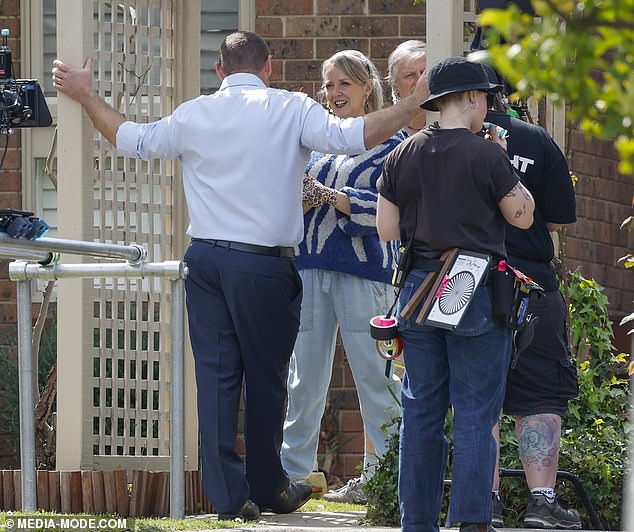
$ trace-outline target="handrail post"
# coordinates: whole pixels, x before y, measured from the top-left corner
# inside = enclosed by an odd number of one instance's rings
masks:
[[[33,367],[32,330],[32,313],[31,280],[22,280],[17,283],[18,343],[19,399],[20,434],[22,510],[26,512],[32,512],[36,510],[36,475],[35,452],[35,421],[34,410],[35,406],[34,387],[35,368]]]
[[[170,440],[170,518],[175,519],[182,519],[184,515],[185,502],[184,461],[184,279],[176,279],[171,282],[171,349]]]
[[[170,418],[170,516],[176,519],[184,518],[185,502],[185,482],[184,381],[184,350],[185,296],[184,281],[188,273],[186,263],[178,261],[167,261],[155,263],[125,264],[121,263],[69,264],[43,266],[19,260],[9,264],[9,278],[17,283],[20,423],[20,440],[22,479],[22,509],[27,512],[36,510],[37,478],[35,454],[35,376],[33,364],[31,284],[34,279],[91,278],[117,277],[132,278],[157,277],[171,280],[171,349]]]

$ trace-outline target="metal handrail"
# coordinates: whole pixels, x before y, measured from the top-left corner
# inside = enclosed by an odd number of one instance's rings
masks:
[[[63,264],[55,263],[45,267],[39,264],[20,261],[9,263],[9,280],[17,281],[29,279],[54,280],[65,278],[90,277],[115,277],[130,278],[159,277],[170,279],[186,277],[186,267],[184,263],[179,261],[166,261],[162,262],[133,264],[129,263],[101,263]]]
[[[0,245],[0,258],[12,259],[16,260],[20,259],[25,260],[30,260],[38,262],[43,265],[49,264],[55,260],[58,255],[54,252],[23,249]]]
[[[573,484],[581,501],[585,507],[594,531],[595,530],[604,530],[603,525],[590,500],[583,486],[578,478],[570,472],[564,471],[557,471],[557,480],[569,481]],[[525,477],[524,471],[519,469],[512,469],[500,468],[500,477]]]
[[[143,262],[147,256],[146,250],[141,246],[137,244],[127,245],[123,245],[55,238],[51,238],[43,237],[36,240],[31,240],[20,238],[12,238],[5,232],[0,232],[0,244],[6,247],[39,251],[47,251],[62,252],[79,255],[113,259],[122,259],[134,264]]]
[[[17,283],[18,334],[18,357],[20,416],[20,435],[22,498],[22,510],[34,512],[37,505],[36,497],[35,430],[35,394],[34,390],[35,374],[32,359],[31,283],[35,279],[126,277],[131,278],[160,277],[172,280],[171,293],[171,360],[170,407],[171,414],[170,427],[170,518],[179,519],[183,517],[185,505],[184,437],[184,281],[188,272],[186,264],[179,261],[168,261],[160,263],[141,263],[59,264],[55,262],[48,266],[20,261],[9,263],[9,278]]]

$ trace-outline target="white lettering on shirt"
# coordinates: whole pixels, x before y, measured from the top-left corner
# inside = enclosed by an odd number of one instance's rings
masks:
[[[535,164],[535,161],[531,159],[517,155],[515,155],[511,161],[511,163],[515,169],[525,174],[528,164]]]

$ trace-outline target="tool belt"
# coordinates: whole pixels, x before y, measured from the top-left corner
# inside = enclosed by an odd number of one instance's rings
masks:
[[[439,272],[442,268],[444,261],[440,259],[430,259],[418,256],[414,256],[410,263],[410,268],[420,270],[427,272]]]
[[[506,328],[516,331],[522,330],[527,324],[528,308],[530,301],[539,293],[543,291],[538,284],[518,270],[507,264],[505,260],[501,260],[488,270],[480,280],[478,284],[489,285],[493,287],[492,311],[495,321]],[[445,251],[439,259],[428,259],[420,257],[412,257],[409,263],[410,269],[418,269],[429,272],[424,280],[401,311],[401,317],[410,320],[416,308],[421,307],[415,320],[416,324],[422,325],[429,316],[435,301],[444,288],[448,276],[454,263],[461,252],[457,247]]]
[[[493,281],[493,298],[492,302],[493,312],[493,317],[497,323],[511,330],[520,331],[526,327],[529,307],[531,301],[544,291],[537,283],[517,269],[509,265],[505,260],[501,260],[489,273]]]

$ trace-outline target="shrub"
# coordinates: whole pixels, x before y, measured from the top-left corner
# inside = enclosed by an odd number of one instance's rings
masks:
[[[398,497],[398,474],[399,432],[401,417],[394,419],[384,428],[387,434],[389,428],[397,427],[388,437],[387,450],[379,462],[374,474],[367,482],[364,490],[368,499],[366,516],[366,520],[370,523],[375,523],[384,526],[400,526],[400,513]]]
[[[0,383],[3,392],[0,398],[0,424],[6,433],[5,440],[14,455],[10,465],[18,468],[20,462],[19,451],[20,445],[19,434],[20,430],[19,411],[19,387],[18,362],[12,351],[17,352],[17,336],[11,335],[5,339],[5,347],[0,349]],[[46,322],[40,342],[38,373],[40,393],[46,383],[47,376],[56,359],[56,320],[54,316]]]

